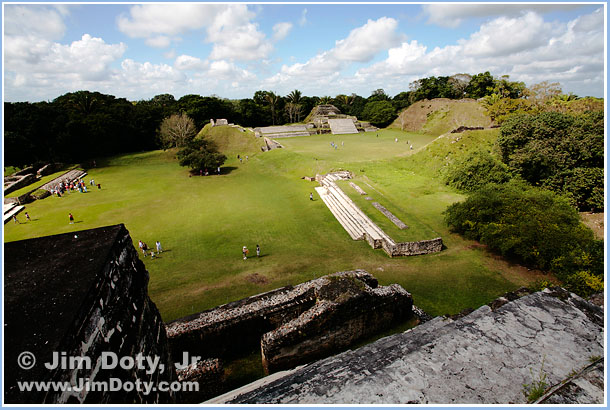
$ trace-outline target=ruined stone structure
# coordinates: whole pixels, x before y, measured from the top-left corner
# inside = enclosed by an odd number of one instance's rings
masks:
[[[377,202],[372,202],[372,205],[388,218],[395,225],[400,229],[404,229],[408,228],[408,226],[392,213],[383,206]]]
[[[214,119],[210,119],[210,123],[212,127],[216,126],[229,125],[228,120],[226,119],[216,119],[214,122]]]
[[[383,249],[389,257],[410,256],[440,252],[443,246],[442,237],[414,242],[407,242],[397,243],[379,227],[365,214],[359,208],[334,182],[341,179],[351,179],[351,174],[347,171],[329,173],[325,176],[317,175],[316,178],[322,186],[315,188],[323,201],[353,240],[366,240],[373,249]]]
[[[281,144],[276,141],[266,137],[264,137],[264,141],[265,145],[262,147],[262,151],[264,152],[279,148],[284,148]]]
[[[539,403],[600,404],[604,402],[603,376],[604,332],[604,315],[602,309],[558,287],[531,294],[525,290],[507,295],[466,315],[454,319],[438,317],[400,334],[389,336],[353,351],[347,351],[274,377],[270,376],[209,401],[210,405],[221,403],[319,404],[518,404],[527,402],[524,385],[532,384],[542,373],[550,388]]]
[[[294,286],[289,286],[254,296],[167,323],[167,334],[175,357],[185,351],[207,358],[231,358],[255,346],[261,348],[263,366],[268,373],[293,367],[344,349],[355,341],[412,317],[412,296],[398,285],[378,286],[376,279],[366,271],[358,270],[336,273]]]
[[[378,129],[367,122],[360,121],[354,116],[349,116],[341,113],[339,109],[332,105],[328,104],[315,106],[305,120],[305,124],[300,124],[260,127],[254,129],[255,136],[259,137],[278,138],[305,136],[320,134],[349,134],[368,131],[377,131]]]
[[[5,342],[4,371],[5,402],[11,403],[172,403],[176,401],[175,393],[156,391],[147,395],[142,391],[89,391],[20,391],[17,382],[32,381],[70,382],[77,387],[85,382],[108,382],[115,377],[123,383],[136,381],[160,383],[176,381],[177,377],[169,353],[164,325],[156,307],[147,295],[148,273],[138,256],[128,232],[122,224],[101,228],[6,243],[4,255],[5,271],[4,299],[5,313],[4,334]],[[159,359],[163,367],[138,369],[104,365],[113,354],[118,358],[142,356]],[[53,362],[53,354],[67,357],[86,357],[90,361],[82,366],[60,367],[51,371],[44,364]],[[25,351],[33,353],[37,360],[31,370],[18,366],[18,356]]]

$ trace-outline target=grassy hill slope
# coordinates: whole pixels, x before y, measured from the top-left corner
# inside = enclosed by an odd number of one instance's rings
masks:
[[[490,118],[485,114],[485,110],[477,101],[470,99],[455,100],[440,98],[438,99],[417,101],[413,104],[401,112],[399,116],[390,126],[390,128],[398,128],[406,131],[419,132],[434,135],[440,135],[448,132],[461,126],[474,127],[489,127],[493,124]]]
[[[261,146],[264,145],[262,138],[255,137],[254,133],[244,128],[227,126],[219,126],[213,127],[208,123],[197,135],[196,138],[205,138],[214,141],[219,151],[226,155],[227,157],[239,155],[252,155],[257,153],[261,153]]]

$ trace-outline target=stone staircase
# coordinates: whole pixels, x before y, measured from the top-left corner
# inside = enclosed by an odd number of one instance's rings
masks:
[[[332,134],[357,134],[358,132],[354,123],[352,119],[347,118],[345,119],[329,119],[328,122],[330,126]]]
[[[304,136],[309,136],[310,133],[306,125],[287,125],[283,126],[279,126],[261,127],[255,129],[255,135],[260,136],[271,138],[282,138]]]
[[[3,205],[3,217],[4,223],[7,223],[12,217],[20,212],[24,209],[24,206],[20,205],[16,203],[6,203],[4,204]]]
[[[357,205],[337,186],[334,182],[343,178],[337,174],[332,173],[323,177],[320,182],[322,186],[315,188],[320,197],[327,206],[331,212],[344,228],[353,240],[358,240],[365,239],[374,249],[381,248],[384,240],[394,246],[394,241],[359,209]]]

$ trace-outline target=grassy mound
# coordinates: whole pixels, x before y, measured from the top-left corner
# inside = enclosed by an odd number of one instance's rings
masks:
[[[491,119],[487,116],[483,107],[476,101],[471,99],[455,100],[441,98],[439,99],[417,101],[413,104],[401,112],[397,119],[390,126],[390,128],[397,128],[407,131],[424,133],[437,136],[451,131],[461,126],[472,127],[488,127],[492,125]]]
[[[262,138],[255,137],[253,132],[240,127],[222,126],[213,127],[208,123],[198,134],[195,138],[205,138],[214,141],[219,151],[229,157],[239,155],[244,156],[262,152],[260,147],[264,145]]]

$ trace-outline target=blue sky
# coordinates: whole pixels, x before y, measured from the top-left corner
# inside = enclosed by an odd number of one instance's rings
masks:
[[[146,99],[167,92],[178,98],[186,94],[215,95],[228,98],[249,98],[258,90],[268,90],[284,95],[297,88],[307,95],[332,95],[356,93],[365,97],[382,87],[390,96],[409,89],[410,82],[423,77],[490,71],[494,76],[509,75],[511,80],[522,81],[529,85],[544,81],[559,82],[566,93],[603,97],[605,88],[604,22],[607,14],[603,3],[556,4],[442,3],[423,4],[213,4],[193,3],[85,4],[69,5],[56,3],[34,4],[4,2],[4,101],[34,101],[49,100],[68,92],[80,90],[98,91],[133,100]]]

